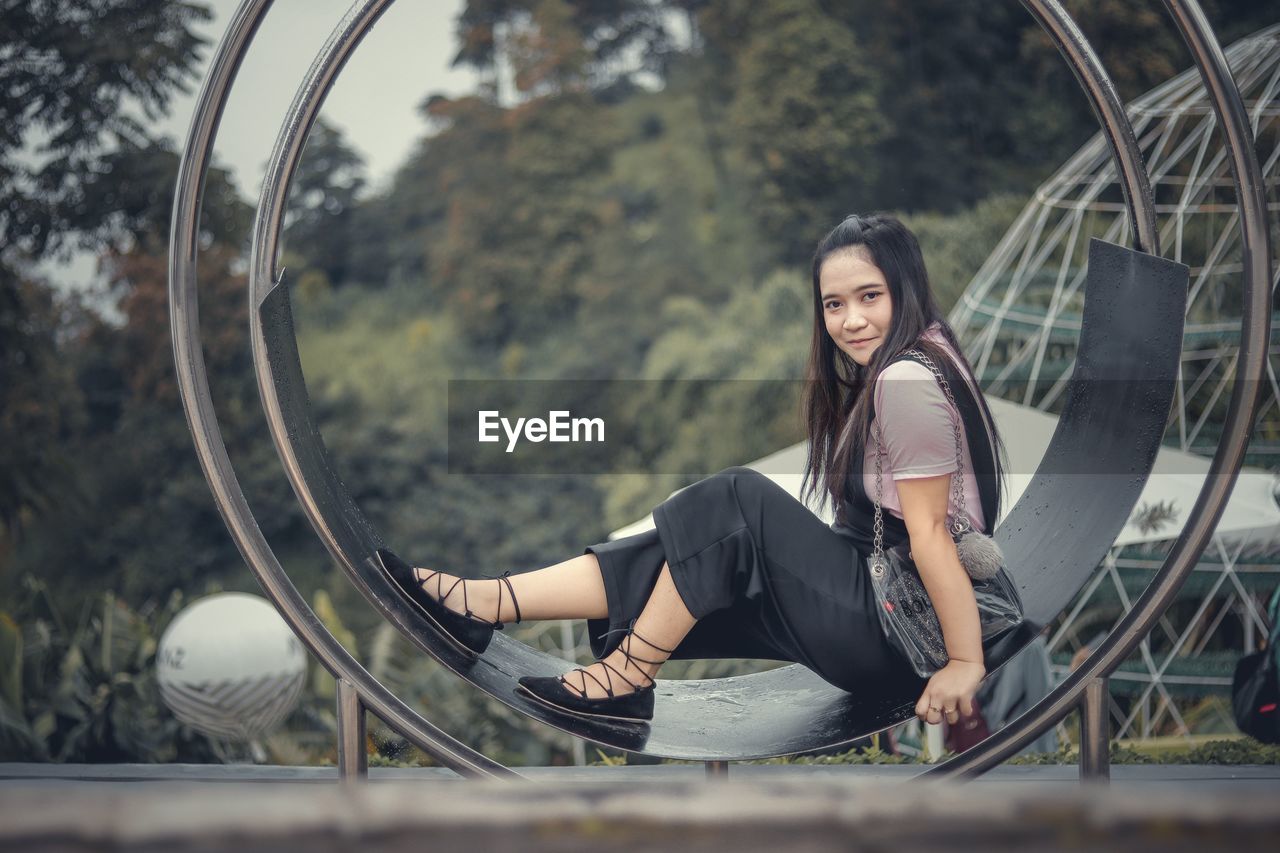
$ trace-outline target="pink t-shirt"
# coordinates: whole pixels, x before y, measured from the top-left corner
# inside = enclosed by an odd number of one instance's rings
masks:
[[[896,517],[902,518],[900,498],[895,484],[896,480],[935,477],[956,471],[953,424],[958,424],[965,439],[962,448],[965,507],[971,523],[977,530],[986,530],[979,491],[961,417],[957,409],[952,405],[928,368],[912,360],[903,360],[888,366],[877,379],[874,390],[875,418],[873,428],[879,424],[883,448],[883,484],[882,507]],[[864,459],[864,487],[869,498],[875,495],[875,443],[868,441]],[[939,326],[933,325],[924,333],[923,338],[942,347],[967,376],[954,350],[942,335]]]

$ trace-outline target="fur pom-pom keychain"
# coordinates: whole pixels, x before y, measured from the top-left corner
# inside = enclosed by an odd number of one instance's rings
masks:
[[[970,577],[975,580],[986,580],[994,577],[1004,564],[1004,556],[1000,547],[991,537],[971,529],[958,536],[955,541],[960,562]]]

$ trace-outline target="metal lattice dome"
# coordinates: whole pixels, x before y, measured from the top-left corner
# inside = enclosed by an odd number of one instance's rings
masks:
[[[1163,254],[1190,266],[1191,277],[1179,380],[1161,457],[1134,516],[1090,583],[1048,639],[1061,673],[1075,648],[1127,610],[1162,558],[1178,525],[1165,525],[1169,533],[1143,529],[1143,514],[1182,520],[1210,467],[1176,451],[1210,454],[1216,445],[1239,355],[1242,264],[1237,204],[1223,137],[1198,72],[1192,68],[1130,103],[1127,109],[1149,169]],[[1080,330],[1089,239],[1095,237],[1124,244],[1131,240],[1122,191],[1104,138],[1099,133],[1080,149],[1036,192],[959,300],[950,318],[988,394],[1049,412],[1057,412],[1073,365]],[[1131,660],[1112,676],[1113,693],[1130,701],[1112,705],[1116,736],[1147,736],[1161,732],[1190,733],[1187,712],[1204,706],[1204,698],[1229,692],[1233,663],[1266,636],[1263,602],[1280,574],[1280,529],[1268,491],[1280,459],[1280,347],[1273,336],[1280,314],[1274,314],[1266,395],[1246,460],[1233,500],[1235,519],[1225,516],[1176,604]],[[1225,53],[1250,115],[1271,218],[1273,254],[1280,250],[1280,24],[1238,41]]]
[[[1079,330],[1088,242],[1092,236],[1127,245],[1131,239],[1120,185],[1104,139],[1100,133],[1083,146],[1035,194],[959,300],[950,319],[989,393],[1049,411],[1055,410],[1072,369]],[[1224,143],[1197,70],[1190,69],[1132,102],[1127,109],[1147,163],[1157,207],[1162,253],[1191,267],[1191,284],[1180,379],[1167,442],[1187,451],[1213,451],[1238,354],[1241,308],[1239,216]],[[1280,251],[1276,230],[1280,208],[1280,28],[1277,24],[1235,43],[1225,53],[1250,115],[1272,215],[1272,252]],[[1248,463],[1269,466],[1280,462],[1280,387],[1277,383],[1277,346],[1272,343],[1269,398],[1262,408]]]

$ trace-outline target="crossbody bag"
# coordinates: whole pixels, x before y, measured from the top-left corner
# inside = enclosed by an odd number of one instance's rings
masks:
[[[913,560],[909,539],[887,550],[883,546],[883,450],[878,423],[872,429],[875,446],[875,482],[872,555],[867,559],[880,623],[888,641],[905,656],[919,676],[928,677],[946,665],[949,659],[939,620]],[[1023,606],[1015,585],[1008,574],[1000,548],[991,538],[972,528],[965,510],[962,439],[959,423],[953,422],[956,462],[949,499],[947,523],[961,561],[972,582],[979,612],[983,645],[1018,626],[1023,621]],[[917,349],[903,353],[929,369],[955,411],[960,411],[947,380],[930,357]]]

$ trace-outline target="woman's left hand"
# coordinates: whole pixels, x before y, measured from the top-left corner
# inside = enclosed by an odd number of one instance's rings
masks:
[[[944,667],[933,674],[915,708],[916,714],[922,721],[933,724],[939,723],[944,719],[950,724],[956,724],[962,716],[967,717],[973,714],[973,699],[986,672],[984,664],[952,659]]]

